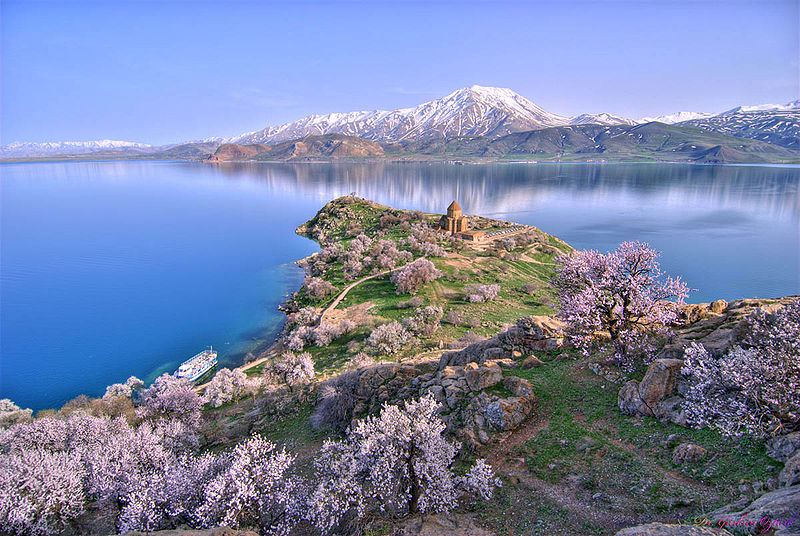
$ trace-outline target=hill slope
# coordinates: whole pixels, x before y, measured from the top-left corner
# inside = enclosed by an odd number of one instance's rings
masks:
[[[704,119],[698,119],[684,122],[679,125],[697,127],[728,135],[759,140],[795,150],[800,149],[800,110],[776,110],[727,113]]]
[[[642,125],[629,126],[579,125],[549,128],[526,132],[515,133],[495,139],[485,138],[461,138],[442,143],[431,142],[407,145],[405,149],[430,154],[447,154],[485,157],[534,156],[538,159],[557,159],[571,161],[604,160],[612,161],[637,160],[738,163],[798,162],[797,152],[770,143],[724,135],[693,127],[681,125],[668,125],[654,122]]]
[[[330,134],[323,136],[309,136],[301,139],[284,142],[276,145],[258,144],[239,145],[235,144],[222,144],[207,161],[214,162],[250,160],[296,160],[300,159],[376,157],[384,154],[383,148],[377,143],[357,137],[337,134]]]

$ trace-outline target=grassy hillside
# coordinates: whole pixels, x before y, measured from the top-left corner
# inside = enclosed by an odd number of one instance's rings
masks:
[[[538,160],[582,161],[679,161],[713,163],[731,163],[796,162],[800,160],[797,152],[770,143],[722,134],[695,127],[654,122],[630,127],[626,126],[581,125],[562,127],[555,127],[532,131],[515,133],[495,139],[487,138],[464,138],[445,141],[426,142],[407,145],[405,150],[427,154],[445,154],[478,157],[509,158],[534,158]]]

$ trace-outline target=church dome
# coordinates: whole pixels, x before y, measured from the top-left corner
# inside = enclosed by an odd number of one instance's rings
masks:
[[[448,215],[452,217],[453,217],[457,215],[461,215],[462,209],[455,199],[449,206],[447,210]]]

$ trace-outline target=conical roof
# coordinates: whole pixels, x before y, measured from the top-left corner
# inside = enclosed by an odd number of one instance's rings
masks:
[[[447,212],[458,210],[456,211],[461,211],[462,209],[455,199],[449,206],[447,210],[449,211]]]

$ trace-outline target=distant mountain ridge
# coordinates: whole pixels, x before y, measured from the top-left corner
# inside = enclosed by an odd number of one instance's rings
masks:
[[[101,151],[113,150],[126,151],[133,151],[152,148],[149,144],[126,141],[112,140],[94,140],[87,141],[44,142],[40,143],[26,142],[16,142],[3,146],[0,151],[3,157],[45,156],[63,154],[83,154]]]
[[[16,158],[92,154],[109,157],[201,159],[212,153],[221,145],[273,145],[315,137],[334,135],[348,136],[382,144],[397,144],[403,147],[439,146],[454,140],[460,143],[465,139],[478,138],[495,139],[519,132],[529,132],[558,127],[597,125],[605,127],[629,127],[653,122],[697,127],[724,135],[758,140],[791,149],[798,149],[800,130],[800,114],[797,101],[782,105],[740,106],[719,114],[684,112],[636,120],[608,113],[581,114],[571,118],[551,113],[509,89],[475,85],[457,90],[442,98],[423,103],[417,106],[389,111],[379,110],[311,115],[289,123],[269,127],[230,138],[212,137],[197,141],[179,144],[156,146],[133,142],[104,140],[86,142],[16,143],[0,148],[0,155],[5,158]],[[353,142],[346,142],[336,153],[358,152]],[[315,145],[308,150],[321,158],[329,148]]]

